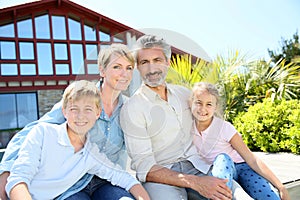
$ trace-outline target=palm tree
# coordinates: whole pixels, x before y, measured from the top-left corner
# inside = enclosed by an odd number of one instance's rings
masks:
[[[197,58],[196,63],[192,63],[191,55],[178,55],[172,58],[170,71],[166,81],[176,84],[180,84],[190,88],[196,82],[203,81],[212,83],[217,85],[225,102],[224,117],[226,120],[231,121],[239,112],[246,111],[249,107],[257,102],[261,102],[264,98],[281,99],[295,99],[299,98],[300,79],[298,72],[300,66],[290,63],[286,65],[284,60],[281,61],[272,66],[271,61],[267,62],[262,60],[254,61],[248,61],[246,55],[242,55],[237,51],[230,51],[227,58],[223,56],[218,56],[212,63],[208,63]]]

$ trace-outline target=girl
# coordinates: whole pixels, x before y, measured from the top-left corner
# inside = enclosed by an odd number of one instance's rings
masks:
[[[237,131],[232,124],[220,118],[220,110],[221,106],[220,97],[218,91],[213,84],[201,82],[195,84],[192,90],[190,101],[191,108],[194,119],[194,124],[192,129],[194,137],[193,141],[197,148],[198,152],[203,159],[212,164],[216,156],[222,153],[228,154],[234,162],[235,167],[234,178],[252,198],[263,200],[275,200],[279,199],[284,200],[289,200],[290,198],[286,189],[280,181],[270,169],[257,157],[253,154],[243,141],[241,136]],[[277,188],[279,192],[279,196],[278,194],[273,186]]]

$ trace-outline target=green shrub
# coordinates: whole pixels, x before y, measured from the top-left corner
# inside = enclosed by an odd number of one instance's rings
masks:
[[[300,100],[284,100],[272,102],[271,99],[266,99],[261,103],[257,103],[254,105],[249,107],[248,111],[240,113],[237,117],[234,118],[233,123],[236,128],[242,135],[245,142],[251,150],[260,150],[266,152],[276,152],[285,151],[300,154]]]

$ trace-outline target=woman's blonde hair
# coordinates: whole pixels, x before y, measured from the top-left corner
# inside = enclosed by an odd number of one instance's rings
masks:
[[[134,68],[135,62],[135,60],[131,52],[127,46],[123,44],[119,43],[114,43],[105,48],[101,49],[98,56],[98,64],[99,68],[100,66],[104,68],[102,69],[106,69],[111,60],[110,60],[112,55],[118,55],[122,57],[124,56],[132,65]],[[100,69],[99,71],[101,72]]]

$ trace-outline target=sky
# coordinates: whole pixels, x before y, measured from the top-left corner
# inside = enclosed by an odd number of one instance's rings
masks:
[[[132,28],[137,30],[150,29],[158,29],[170,31],[187,38],[181,42],[190,41],[194,43],[212,59],[219,55],[225,56],[230,52],[238,50],[242,55],[246,55],[250,59],[258,59],[263,58],[267,60],[269,59],[268,49],[278,51],[281,46],[281,39],[292,39],[293,35],[298,31],[298,36],[300,31],[300,1],[296,0],[153,0],[149,1],[137,0],[71,0],[74,2]],[[0,8],[16,5],[28,2],[31,0],[0,0]]]

